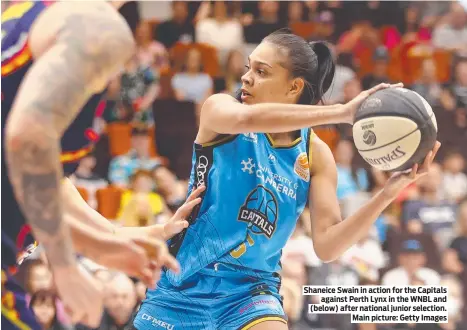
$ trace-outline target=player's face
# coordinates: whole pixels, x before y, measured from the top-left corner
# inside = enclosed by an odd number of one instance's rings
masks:
[[[292,78],[289,71],[284,64],[287,60],[287,56],[274,45],[267,42],[262,42],[252,53],[249,57],[247,67],[248,71],[242,76],[242,102],[246,104],[269,103],[296,103],[303,89],[304,83],[302,78]]]

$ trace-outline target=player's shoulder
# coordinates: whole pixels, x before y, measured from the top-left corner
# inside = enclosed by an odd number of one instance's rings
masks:
[[[207,98],[203,105],[203,109],[205,107],[209,107],[217,105],[221,102],[239,102],[239,101],[230,95],[225,93],[219,93],[211,95]]]
[[[311,174],[315,174],[323,171],[324,170],[331,170],[336,168],[333,154],[329,146],[322,140],[312,131],[310,139],[310,146],[309,157],[311,162],[310,167]]]

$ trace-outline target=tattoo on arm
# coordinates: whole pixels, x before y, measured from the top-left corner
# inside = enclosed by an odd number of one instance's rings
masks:
[[[68,226],[64,223],[61,203],[60,180],[62,176],[62,168],[59,162],[60,148],[60,137],[92,94],[103,88],[111,76],[132,54],[134,44],[131,32],[120,15],[108,3],[62,3],[53,6],[75,6],[66,11],[54,44],[32,66],[24,80],[7,123],[6,134],[6,146],[9,175],[19,203],[39,242],[44,245],[50,264],[56,268],[73,264],[73,248]],[[47,12],[42,19],[46,19]]]

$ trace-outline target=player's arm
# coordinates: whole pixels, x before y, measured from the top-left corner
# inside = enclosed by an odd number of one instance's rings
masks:
[[[312,150],[312,163],[311,168],[312,182],[310,190],[310,199],[312,222],[312,238],[316,254],[322,261],[329,262],[335,260],[349,248],[366,235],[378,217],[390,203],[393,200],[381,192],[377,194],[366,204],[353,215],[342,221],[339,204],[336,193],[337,185],[337,169],[332,152],[326,144],[315,136],[311,144]]]
[[[251,105],[242,104],[232,97],[226,94],[216,94],[208,98],[201,108],[200,131],[197,138],[198,142],[205,143],[219,134],[236,134],[252,132],[261,132],[278,133],[327,124],[348,123],[352,124],[359,105],[369,96],[379,90],[390,87],[402,87],[402,83],[391,85],[383,83],[361,93],[348,103],[327,106],[274,103],[262,103]]]
[[[109,78],[130,57],[135,47],[131,32],[123,19],[108,3],[103,2],[63,3],[55,3],[41,15],[35,23],[30,33],[30,48],[36,60],[23,81],[7,123],[6,132],[6,148],[9,173],[17,199],[38,240],[43,245],[52,268],[66,268],[74,265],[73,249],[68,226],[63,220],[63,209],[60,184],[62,169],[59,161],[61,136],[82,107],[92,94],[103,89]]]
[[[103,233],[115,233],[115,226],[107,219],[87,204],[71,181],[67,178],[64,178],[62,184],[63,204],[64,212],[74,219],[94,228]]]
[[[346,108],[341,105],[319,106],[272,103],[263,103],[251,105],[242,104],[230,95],[224,94],[215,94],[208,98],[202,107],[201,114],[201,129],[220,134],[235,134],[253,132],[266,132],[275,133],[291,131],[306,127],[328,124],[346,122],[347,118],[346,112]]]
[[[375,195],[371,199],[352,215],[342,220],[340,212],[340,208],[336,193],[337,187],[337,169],[332,152],[326,144],[315,136],[311,144],[312,150],[312,161],[311,170],[312,182],[310,190],[310,200],[312,219],[312,238],[316,254],[322,261],[329,262],[338,258],[349,248],[367,235],[371,227],[379,216],[399,194],[403,190],[409,185],[427,173],[440,145],[438,141],[433,150],[426,156],[425,161],[419,171],[416,165],[408,175],[400,172],[393,174],[386,183],[384,188]]]

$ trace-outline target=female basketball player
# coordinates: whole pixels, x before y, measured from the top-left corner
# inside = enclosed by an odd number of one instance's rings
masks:
[[[213,95],[203,105],[199,132],[195,140],[191,186],[206,185],[202,203],[189,220],[190,227],[170,241],[170,249],[183,267],[179,275],[169,271],[164,273],[156,290],[150,290],[134,322],[135,327],[141,330],[157,326],[167,329],[270,329],[286,330],[287,326],[279,292],[280,280],[279,275],[281,250],[292,233],[297,220],[309,198],[313,213],[312,230],[315,252],[324,261],[334,260],[366,234],[375,220],[403,188],[427,172],[439,146],[429,153],[419,172],[416,165],[408,175],[394,174],[384,188],[355,214],[342,221],[336,194],[336,165],[330,149],[308,128],[316,125],[338,123],[352,123],[354,114],[360,103],[371,94],[390,85],[383,84],[361,94],[347,105],[315,106],[330,86],[334,73],[334,64],[330,50],[322,43],[309,43],[287,31],[281,30],[266,37],[250,56],[248,70],[242,78],[243,87],[238,99],[222,94]]]

